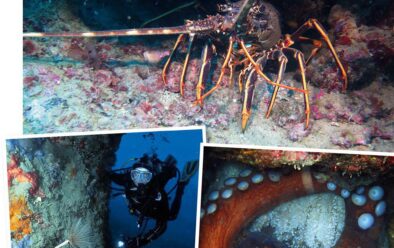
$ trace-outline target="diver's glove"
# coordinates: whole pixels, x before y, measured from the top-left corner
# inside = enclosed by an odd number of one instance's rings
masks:
[[[180,183],[187,184],[190,180],[193,175],[198,171],[198,160],[194,160],[196,161],[191,161],[187,162],[187,163],[183,169],[180,180]]]
[[[175,160],[174,156],[170,155],[168,155],[164,162],[165,166],[174,167],[176,167],[176,162],[177,164],[176,158]]]

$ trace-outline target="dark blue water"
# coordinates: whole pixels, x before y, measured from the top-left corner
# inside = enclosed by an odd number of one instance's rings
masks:
[[[177,167],[181,172],[187,161],[199,159],[200,144],[202,141],[202,130],[186,130],[184,131],[171,131],[148,133],[132,133],[123,136],[120,146],[117,152],[117,161],[113,169],[120,168],[130,157],[139,158],[145,153],[151,154],[156,153],[162,161],[170,154],[174,156],[177,161]],[[145,247],[194,247],[195,237],[197,200],[198,186],[198,176],[196,172],[185,189],[179,214],[176,220],[167,222],[167,229],[165,233]],[[138,231],[136,222],[138,218],[130,215],[127,208],[126,199],[122,196],[114,197],[110,202],[110,226],[114,247],[118,240],[120,240],[121,235],[136,236]],[[176,182],[176,178],[170,180],[166,186],[167,192]],[[146,229],[147,231],[154,227],[154,220],[150,220]],[[172,201],[174,197],[175,190],[170,196]],[[120,188],[120,186],[113,184],[114,187]]]

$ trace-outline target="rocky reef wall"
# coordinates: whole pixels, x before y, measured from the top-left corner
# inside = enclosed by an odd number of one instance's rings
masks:
[[[12,247],[54,247],[64,242],[80,247],[107,247],[108,198],[110,193],[109,180],[106,176],[106,171],[115,163],[115,153],[120,141],[121,135],[97,135],[93,136],[61,137],[9,140],[7,142],[7,169],[8,175]],[[84,239],[84,244],[77,243]]]

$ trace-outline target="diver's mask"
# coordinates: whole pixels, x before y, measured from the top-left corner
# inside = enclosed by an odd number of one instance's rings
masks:
[[[152,172],[151,172],[147,169],[143,167],[138,167],[130,171],[130,174],[131,178],[135,184],[137,186],[141,185],[145,185],[151,181],[152,177]]]

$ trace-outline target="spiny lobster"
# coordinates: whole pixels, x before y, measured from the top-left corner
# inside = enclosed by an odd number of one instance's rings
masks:
[[[181,43],[188,37],[187,53],[183,63],[182,73],[180,79],[180,95],[184,95],[185,78],[193,42],[196,37],[220,37],[228,40],[227,50],[218,79],[212,88],[206,92],[204,91],[211,67],[211,59],[216,49],[212,42],[206,41],[203,49],[201,67],[196,88],[196,97],[195,104],[203,105],[203,100],[221,86],[224,75],[228,70],[231,83],[236,65],[244,66],[239,73],[238,80],[239,89],[242,93],[242,130],[244,131],[251,113],[252,103],[256,80],[259,75],[268,83],[275,86],[268,109],[266,113],[266,118],[270,116],[279,88],[284,88],[303,93],[305,105],[305,128],[309,126],[310,111],[309,95],[305,73],[305,69],[311,60],[321,49],[324,41],[331,53],[340,72],[343,83],[342,90],[345,91],[347,87],[347,74],[323,26],[315,19],[309,19],[292,34],[281,35],[281,31],[278,12],[272,5],[261,0],[241,0],[236,2],[219,5],[219,14],[208,16],[204,19],[195,21],[187,20],[184,25],[175,27],[149,28],[87,32],[45,33],[24,33],[24,37],[98,37],[121,36],[166,35],[179,35],[162,71],[163,84],[167,84],[167,74],[176,51]],[[288,60],[285,52],[293,55],[297,63],[301,75],[302,89],[281,84]],[[268,77],[263,71],[268,60],[276,60],[279,64],[279,69],[275,81]],[[299,50],[291,47],[296,41],[307,42],[314,46],[306,61],[303,53]],[[308,38],[302,35],[309,29],[315,29],[321,35],[322,40]]]

